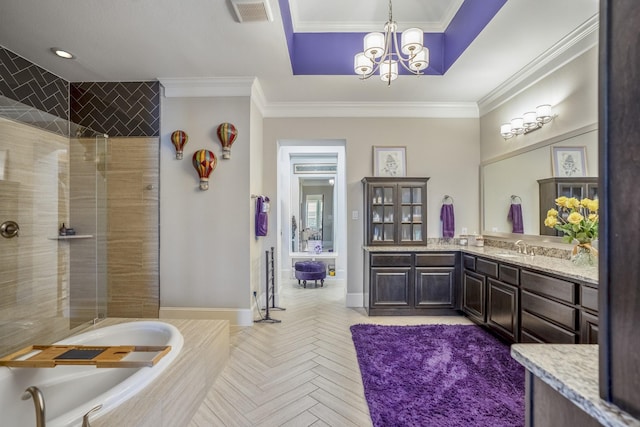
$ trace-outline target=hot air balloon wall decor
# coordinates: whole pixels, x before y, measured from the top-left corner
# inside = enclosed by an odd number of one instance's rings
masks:
[[[209,177],[215,168],[217,164],[217,160],[213,152],[206,150],[202,149],[197,151],[193,154],[192,162],[194,167],[199,175],[200,181],[199,186],[200,190],[208,190],[209,186]]]
[[[181,130],[175,130],[171,135],[171,140],[176,149],[176,159],[181,160],[183,157],[183,149],[188,141],[188,137],[187,133]]]
[[[237,137],[237,129],[233,124],[225,122],[219,125],[217,129],[217,135],[221,143],[223,148],[222,159],[231,159],[231,147],[236,139]]]

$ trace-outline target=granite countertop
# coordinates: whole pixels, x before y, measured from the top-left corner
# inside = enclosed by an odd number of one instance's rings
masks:
[[[450,251],[459,251],[484,257],[494,259],[501,262],[563,276],[569,279],[578,280],[597,286],[599,280],[597,267],[579,267],[573,264],[570,260],[546,256],[538,255],[534,256],[519,254],[515,251],[491,246],[478,247],[470,246],[462,246],[454,244],[429,244],[425,246],[364,246],[363,249],[369,252],[427,252]]]
[[[606,402],[600,398],[598,380],[598,346],[581,344],[577,345],[569,344],[512,344],[511,349],[511,356],[528,370],[558,392],[605,426],[611,427],[630,426],[640,426],[640,420],[633,417],[614,405]]]

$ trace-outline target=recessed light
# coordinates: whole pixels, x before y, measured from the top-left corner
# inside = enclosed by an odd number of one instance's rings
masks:
[[[69,59],[75,59],[75,56],[71,53],[62,49],[53,47],[55,48],[50,49],[54,54],[62,58]]]

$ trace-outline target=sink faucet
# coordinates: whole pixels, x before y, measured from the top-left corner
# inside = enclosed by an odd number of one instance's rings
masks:
[[[45,427],[45,403],[43,395],[41,391],[35,386],[31,386],[26,389],[21,398],[23,400],[27,400],[30,398],[32,398],[34,402],[36,414],[36,427]]]
[[[515,245],[518,249],[518,253],[525,254],[526,256],[527,252],[527,246],[526,242],[521,239],[515,242]]]

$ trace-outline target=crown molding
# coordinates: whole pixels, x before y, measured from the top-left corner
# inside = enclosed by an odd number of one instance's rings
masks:
[[[168,98],[175,97],[207,97],[218,96],[223,97],[246,96],[248,97],[252,95],[252,88],[256,77],[213,77],[209,78],[157,78],[164,89],[164,96]]]
[[[474,102],[455,102],[447,103],[425,102],[402,102],[384,103],[362,102],[355,103],[351,102],[321,103],[278,102],[280,103],[268,103],[264,106],[263,115],[270,118],[303,117],[388,117],[405,118],[479,118],[477,104]]]
[[[599,15],[597,13],[549,49],[529,63],[519,71],[478,101],[479,115],[483,116],[511,99],[555,71],[598,44]]]

